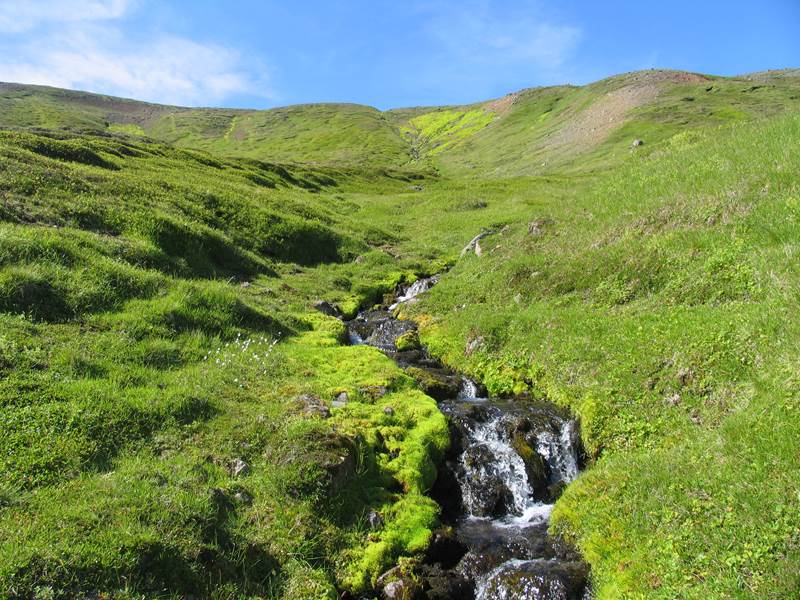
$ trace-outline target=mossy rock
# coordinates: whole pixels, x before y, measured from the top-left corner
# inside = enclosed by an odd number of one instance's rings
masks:
[[[543,499],[549,496],[548,487],[548,471],[547,466],[543,458],[532,447],[521,433],[516,433],[512,440],[512,446],[517,453],[522,459],[525,465],[526,473],[530,485],[538,499]]]
[[[457,396],[460,385],[460,378],[442,369],[426,369],[415,367],[410,367],[405,372],[415,380],[426,394],[438,400],[452,399]]]
[[[420,343],[417,331],[415,330],[411,330],[398,337],[395,341],[395,346],[398,351],[401,352],[416,350],[420,349]]]

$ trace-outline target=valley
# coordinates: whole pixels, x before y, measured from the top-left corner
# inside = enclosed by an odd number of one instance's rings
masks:
[[[589,582],[594,598],[789,598],[800,588],[800,416],[798,270],[795,258],[800,241],[800,71],[788,70],[729,77],[651,70],[621,75],[584,86],[535,88],[467,106],[381,110],[350,104],[302,105],[263,111],[170,107],[53,88],[0,83],[0,596],[12,598],[381,598],[391,581],[422,581],[433,567],[453,572],[452,555],[437,562],[431,555],[469,514],[499,522],[546,506],[550,521],[534,520],[539,549],[506,557],[490,567],[560,555]],[[576,466],[533,486],[505,481],[470,501],[470,469],[515,464],[529,482],[547,452],[537,446],[536,422],[570,429]],[[402,330],[378,343],[354,343],[354,327],[374,310]],[[457,506],[448,508],[440,492],[448,471],[461,477]],[[459,454],[465,434],[486,465]],[[462,376],[487,391],[458,394]],[[416,283],[422,293],[386,310]],[[492,398],[463,408],[475,396]]]

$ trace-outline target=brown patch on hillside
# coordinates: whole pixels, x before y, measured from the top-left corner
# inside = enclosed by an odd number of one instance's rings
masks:
[[[579,153],[595,147],[601,143],[618,127],[623,124],[630,111],[655,99],[659,92],[659,86],[653,83],[637,83],[607,93],[596,100],[586,108],[569,117],[563,127],[551,133],[544,145],[547,150],[573,149]]]
[[[512,93],[495,100],[489,102],[484,105],[484,109],[491,111],[499,115],[507,114],[511,109],[519,96],[519,93]]]
[[[580,153],[588,151],[598,146],[625,122],[631,111],[655,100],[661,91],[674,84],[699,83],[710,81],[710,77],[700,74],[681,71],[652,69],[644,71],[637,71],[617,76],[592,84],[587,88],[595,88],[599,86],[616,87],[592,102],[588,107],[573,110],[564,115],[563,125],[547,134],[543,146],[546,151]]]

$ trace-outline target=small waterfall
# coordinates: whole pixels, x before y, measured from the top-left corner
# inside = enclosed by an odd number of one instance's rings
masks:
[[[478,384],[472,380],[466,377],[462,377],[460,386],[457,397],[457,401],[469,401],[484,400],[485,398],[481,396]]]
[[[547,430],[543,430],[537,434],[537,451],[546,461],[550,470],[553,481],[562,481],[567,484],[578,476],[578,459],[575,444],[575,421],[559,419],[559,429],[557,433]]]
[[[503,414],[498,411],[488,422],[476,422],[470,425],[470,448],[462,454],[461,459],[464,475],[460,478],[464,503],[471,516],[486,516],[487,501],[483,484],[490,481],[490,485],[502,485],[498,500],[506,504],[506,510],[513,515],[522,515],[536,504],[532,498],[533,494],[527,478],[524,461],[514,449],[503,431]]]
[[[401,304],[411,301],[421,294],[426,292],[438,282],[440,276],[436,275],[428,278],[423,278],[419,279],[406,289],[404,293],[398,296],[393,304],[389,306],[388,310],[392,311]]]

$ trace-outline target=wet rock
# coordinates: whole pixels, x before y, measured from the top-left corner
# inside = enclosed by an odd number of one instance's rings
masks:
[[[511,561],[502,565],[492,572],[484,583],[478,588],[476,596],[477,600],[488,600],[498,598],[509,600],[547,599],[552,600],[578,600],[583,597],[587,574],[586,567],[581,563],[565,563],[541,560]]]
[[[417,594],[417,598],[428,600],[474,600],[474,585],[465,577],[459,573],[442,569],[439,565],[423,565],[417,574],[421,589]]]
[[[465,471],[461,477],[462,481],[468,479],[470,483],[469,488],[464,494],[464,502],[467,506],[470,514],[479,517],[501,516],[508,513],[508,505],[510,501],[510,494],[498,469],[505,466],[495,464],[494,456],[484,444],[475,444],[466,448],[462,459]]]
[[[416,329],[416,325],[410,321],[395,320],[387,311],[377,310],[363,313],[347,325],[352,340],[354,335],[364,343],[376,347],[389,353],[397,351],[396,340],[404,334]]]
[[[452,528],[436,530],[433,534],[425,556],[426,563],[439,566],[444,569],[453,569],[467,552],[468,548],[457,536],[455,532]]]
[[[508,560],[516,559],[521,560],[544,559],[550,560],[560,556],[552,538],[547,536],[547,521],[543,520],[521,527],[505,527],[499,528],[490,521],[480,520],[463,521],[458,527],[457,534],[462,542],[469,547],[469,551],[456,566],[456,570],[469,579],[477,581]]]
[[[459,465],[453,460],[448,460],[443,463],[438,470],[437,478],[431,491],[431,496],[441,508],[442,512],[442,518],[444,522],[453,522],[461,515],[463,506],[461,489],[460,484],[456,476],[456,471]]]
[[[406,369],[406,373],[416,380],[425,393],[438,400],[455,399],[458,394],[461,382],[459,376],[443,368],[432,368],[410,367]]]
[[[548,499],[550,495],[548,491],[549,470],[546,462],[543,457],[536,452],[526,438],[521,432],[517,432],[512,439],[512,446],[524,463],[529,486],[534,490],[534,494],[537,499],[544,500]]]
[[[323,314],[330,316],[339,317],[341,312],[335,307],[328,302],[324,300],[318,300],[313,303],[313,308]]]
[[[405,352],[411,350],[418,350],[420,347],[420,341],[416,330],[410,330],[397,337],[394,342],[396,350],[400,352]]]
[[[306,417],[319,417],[325,419],[330,417],[330,411],[326,404],[319,397],[309,394],[304,394],[297,397],[295,402],[298,406],[299,413]]]
[[[231,474],[235,477],[247,475],[250,471],[250,467],[246,462],[239,458],[235,458],[232,462],[230,466],[230,470]]]

